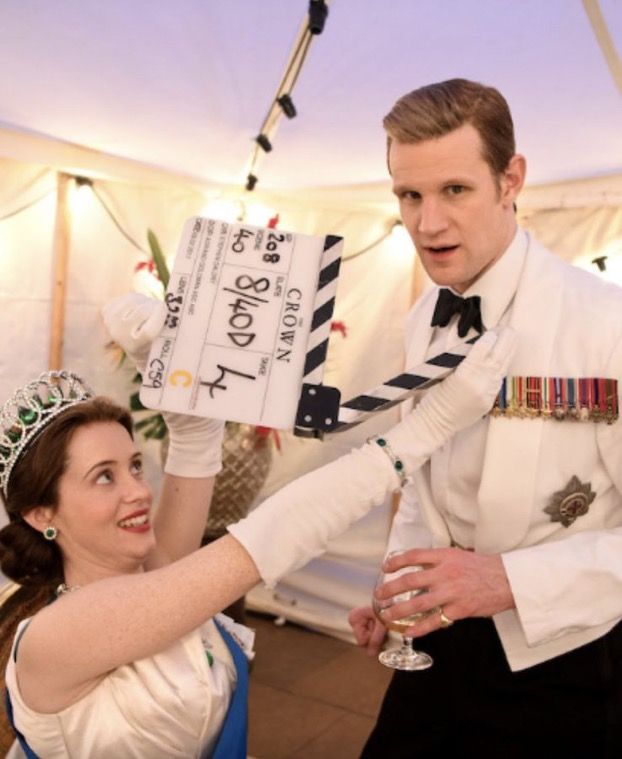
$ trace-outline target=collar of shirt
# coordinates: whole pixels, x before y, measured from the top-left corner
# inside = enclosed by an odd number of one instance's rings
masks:
[[[499,259],[461,295],[466,298],[475,295],[479,295],[481,299],[481,311],[483,324],[486,329],[495,328],[508,308],[515,294],[523,267],[528,246],[528,237],[525,231],[518,226],[513,240]]]

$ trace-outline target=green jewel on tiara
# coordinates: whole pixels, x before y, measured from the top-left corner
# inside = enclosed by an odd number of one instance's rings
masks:
[[[92,398],[94,394],[90,387],[78,376],[68,371],[49,371],[41,374],[39,378],[18,389],[0,410],[0,488],[6,498],[11,471],[22,453],[44,428],[51,421],[65,409]]]

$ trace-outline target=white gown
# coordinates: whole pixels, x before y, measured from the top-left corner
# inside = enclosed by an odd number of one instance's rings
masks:
[[[6,681],[13,707],[15,726],[24,735],[32,750],[42,759],[67,759],[71,757],[95,759],[166,759],[210,756],[221,728],[235,684],[235,668],[227,647],[213,622],[209,621],[164,651],[153,656],[119,668],[106,677],[84,698],[56,714],[37,713],[23,704],[16,679],[15,664],[12,653],[6,671]],[[206,651],[210,652],[214,663],[210,666]],[[18,627],[17,636],[27,620]],[[20,751],[8,755],[21,756]]]

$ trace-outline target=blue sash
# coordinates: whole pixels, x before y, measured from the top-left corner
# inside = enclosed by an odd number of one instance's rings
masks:
[[[237,678],[237,684],[228,709],[222,729],[212,755],[212,759],[246,759],[247,754],[248,666],[248,661],[240,646],[228,632],[219,623],[214,620],[223,639],[228,647],[236,668]]]
[[[13,730],[22,749],[22,750],[28,759],[39,759],[37,755],[32,750],[28,745],[24,737],[17,729],[14,723],[12,705],[8,689],[5,689],[5,705],[8,718],[10,725]]]
[[[248,661],[240,646],[229,633],[219,623],[215,621],[217,627],[231,654],[237,672],[237,684],[224,721],[223,726],[212,755],[212,759],[247,759],[247,712],[248,690]],[[14,722],[12,705],[8,689],[5,689],[5,703],[8,720],[27,759],[40,759],[28,745],[24,737],[17,729]],[[16,656],[19,638],[14,647],[13,655]],[[25,626],[19,636],[25,631]]]
[[[12,705],[8,689],[7,687],[5,690],[5,703],[6,711],[9,723],[24,753],[28,759],[38,759],[37,755],[32,750],[28,745],[23,735],[17,729],[14,722]],[[14,662],[16,661],[17,651],[20,641],[30,622],[30,619],[22,628],[19,633],[14,645],[12,654]]]

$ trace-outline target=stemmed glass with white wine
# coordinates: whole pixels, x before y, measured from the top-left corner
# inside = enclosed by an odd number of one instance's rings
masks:
[[[382,651],[379,655],[379,660],[383,665],[395,669],[409,671],[416,671],[429,668],[433,663],[432,657],[426,653],[413,649],[413,638],[405,635],[404,631],[419,620],[432,614],[434,610],[413,614],[396,620],[386,621],[381,613],[392,606],[409,600],[422,593],[428,592],[425,588],[405,591],[382,601],[375,598],[375,593],[372,599],[372,607],[377,618],[386,628],[402,634],[402,646]],[[421,570],[422,566],[410,566],[391,572],[385,572],[381,570],[376,581],[376,588],[405,574]],[[394,556],[405,552],[403,551],[392,551],[385,557],[385,561]]]

